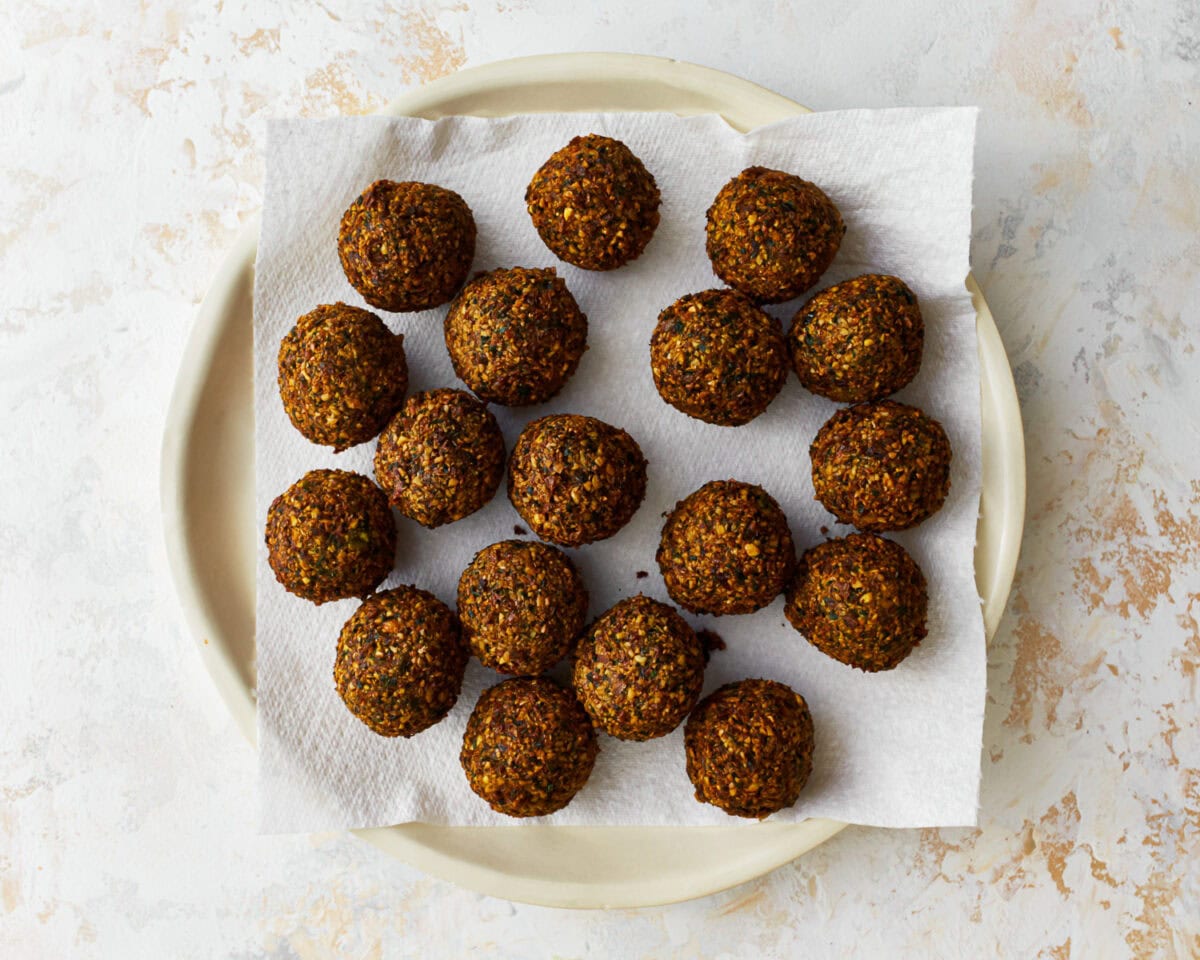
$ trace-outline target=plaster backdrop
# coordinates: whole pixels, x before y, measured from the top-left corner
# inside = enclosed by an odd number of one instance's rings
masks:
[[[1200,655],[1200,509],[1196,292],[1200,287],[1200,14],[1194,0],[1031,0],[809,4],[711,2],[616,2],[590,9],[551,0],[334,6],[228,2],[214,6],[99,2],[10,4],[0,16],[0,640],[0,954],[16,957],[293,957],[627,955],[698,957],[837,956],[1186,957],[1200,953],[1200,736],[1195,704]],[[177,610],[161,544],[156,472],[163,415],[197,303],[241,223],[260,207],[264,118],[274,115],[331,116],[373,111],[399,90],[462,67],[510,56],[582,49],[655,53],[730,70],[819,109],[978,103],[973,265],[1011,356],[1025,419],[1030,480],[1025,545],[1009,610],[990,648],[980,827],[968,830],[890,831],[850,828],[793,865],[728,893],[667,909],[582,914],[511,905],[425,877],[349,836],[257,837],[253,815],[254,758],[208,680]]]

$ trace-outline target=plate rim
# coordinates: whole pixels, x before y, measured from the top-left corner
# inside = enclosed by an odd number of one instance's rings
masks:
[[[585,908],[650,906],[686,900],[725,890],[782,866],[838,833],[846,824],[831,820],[811,819],[798,823],[751,826],[666,828],[518,826],[467,828],[417,823],[352,831],[367,841],[423,871],[485,894],[546,906]],[[256,705],[203,595],[187,537],[185,485],[188,444],[199,413],[201,395],[220,344],[224,316],[253,268],[260,219],[257,212],[246,224],[212,280],[187,340],[168,410],[162,446],[160,491],[167,556],[180,606],[215,685],[245,736],[256,744]],[[501,60],[460,71],[405,93],[384,107],[383,114],[434,117],[452,114],[455,102],[517,88],[541,88],[546,84],[657,85],[685,95],[725,101],[727,109],[741,109],[752,127],[810,110],[760,85],[719,70],[665,58],[632,54],[581,53],[544,55]],[[522,831],[548,831],[556,842],[592,843],[600,835],[698,831],[770,834],[718,874],[689,875],[664,881],[647,878],[617,883],[549,880],[514,875],[488,863],[464,858],[435,844],[435,839],[491,831],[508,839]],[[986,635],[994,634],[1010,591],[1023,530],[1025,479],[1023,428],[1011,371],[999,333],[978,285],[970,275],[966,280],[977,311],[981,388],[989,384],[1003,411],[997,443],[1007,469],[992,516],[1002,508],[1005,521],[995,530],[996,545],[985,544],[982,504],[976,555],[977,579],[984,546],[996,554],[990,577],[981,587]],[[477,115],[501,115],[484,107]]]

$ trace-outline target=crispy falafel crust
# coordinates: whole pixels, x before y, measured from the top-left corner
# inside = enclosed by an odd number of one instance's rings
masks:
[[[389,737],[411,737],[444,719],[458,698],[468,657],[454,613],[432,594],[412,586],[402,586],[369,597],[347,621],[339,636],[333,675],[337,691],[350,712],[378,735]]]
[[[856,277],[817,293],[797,312],[787,338],[790,360],[802,384],[812,392],[839,402],[859,402],[878,400],[903,388],[917,375],[923,355],[924,325],[917,297],[901,279],[892,276],[872,274]]]
[[[504,472],[505,452],[504,439],[494,417],[483,404],[462,390],[438,389],[413,395],[385,428],[380,437],[374,461],[375,476],[392,504],[403,514],[431,529],[460,519],[483,507],[495,493]]]
[[[539,537],[563,546],[577,546],[613,536],[632,518],[644,498],[647,480],[645,459],[636,441],[625,431],[591,417],[569,414],[554,414],[537,419],[523,429],[509,462],[508,495],[515,509]]]
[[[709,482],[677,503],[664,524],[656,557],[671,599],[694,613],[744,614],[764,607],[783,591],[795,570],[795,547],[785,515],[773,497],[760,487],[734,480]]]
[[[845,232],[845,224],[836,206],[819,187],[794,175],[754,165],[741,172],[722,187],[707,212],[706,248],[715,273],[722,281],[760,303],[777,303],[792,299],[813,286],[833,262]]]
[[[395,560],[397,536],[395,522],[385,496],[368,478],[356,473],[337,470],[311,470],[274,499],[268,510],[265,534],[269,563],[278,582],[288,591],[317,605],[333,600],[367,596],[389,575]]]
[[[642,254],[659,222],[660,193],[653,176],[624,142],[596,134],[574,137],[569,144],[554,153],[533,176],[525,195],[528,213],[543,242],[559,259],[584,269],[601,271],[619,268]]]
[[[380,318],[371,312],[340,303],[323,305],[302,316],[282,340],[278,355],[278,384],[283,408],[298,431],[313,443],[333,447],[336,453],[375,437],[403,402],[409,380],[402,335],[393,335]]]
[[[814,733],[811,715],[804,698],[779,681],[750,679],[724,685],[699,703],[688,719],[684,734],[687,771],[698,801],[714,805],[731,815],[761,819],[795,803],[811,772],[814,748]]]
[[[821,427],[810,447],[813,486],[816,499],[840,521],[870,532],[906,529],[920,523],[941,508],[950,490],[951,446],[942,424],[917,408],[888,400],[857,405],[838,411]]]
[[[539,674],[551,668],[569,653],[584,624],[588,606],[588,594],[577,568],[561,550],[540,542],[509,540],[495,543],[478,552],[460,577],[457,590],[457,607],[465,641],[473,654],[487,667],[512,675]]]
[[[733,426],[744,424],[763,413],[785,383],[788,365],[786,345],[778,321],[758,308],[750,299],[734,290],[714,289],[684,296],[661,312],[650,342],[651,368],[657,390],[665,401],[689,416],[715,425]]]
[[[542,403],[556,395],[574,373],[587,346],[587,319],[562,279],[551,269],[516,268],[483,273],[471,280],[454,301],[444,320],[444,339],[457,376],[482,400],[512,406]]]
[[[575,691],[594,724],[609,735],[626,740],[642,741],[667,735],[681,723],[695,705],[702,689],[706,657],[700,640],[674,608],[640,594],[621,601],[600,616],[580,640],[574,657],[573,674]]]
[[[498,812],[515,818],[549,815],[566,806],[587,782],[598,752],[595,733],[587,715],[573,694],[546,677],[521,677],[507,680],[482,692],[467,723],[459,760],[472,790]]]
[[[344,213],[338,232],[338,253],[346,278],[370,306],[393,312],[411,312],[429,309],[448,302],[466,279],[475,253],[476,227],[472,212],[460,194],[434,184],[380,180],[371,184]]]
[[[812,547],[800,558],[796,577],[788,589],[785,610],[787,619],[812,645],[834,659],[864,671],[873,672],[893,669],[903,661],[927,634],[926,620],[928,603],[927,581],[918,565],[900,544],[869,533],[857,533]]]

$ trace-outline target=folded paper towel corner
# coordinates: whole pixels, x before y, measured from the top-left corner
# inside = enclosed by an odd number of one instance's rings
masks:
[[[734,478],[763,485],[784,506],[799,550],[845,532],[812,498],[807,444],[835,407],[790,381],[765,415],[738,429],[692,421],[659,399],[649,371],[648,341],[659,311],[683,294],[718,286],[704,251],[704,212],[722,184],[749,165],[780,168],[818,183],[836,202],[849,226],[840,253],[819,287],[868,271],[899,275],[918,293],[927,324],[925,358],[918,378],[898,396],[942,420],[953,443],[952,490],[944,509],[918,528],[895,535],[921,563],[930,583],[929,636],[898,669],[870,676],[825,658],[785,623],[781,599],[753,615],[688,619],[718,632],[727,644],[708,665],[706,691],[743,676],[779,679],[804,694],[813,711],[817,742],[813,775],[795,807],[773,815],[772,823],[819,817],[891,827],[966,826],[976,821],[986,680],[985,638],[972,565],[981,483],[980,399],[974,310],[963,284],[968,268],[975,113],[972,107],[817,113],[739,134],[715,116],[681,118],[665,114],[549,114],[504,118],[277,120],[269,124],[265,197],[255,288],[256,522],[262,527],[270,500],[310,468],[336,467],[372,475],[373,442],[336,455],[306,442],[287,422],[275,388],[278,342],[300,315],[323,303],[364,304],[342,275],[335,247],[340,215],[366,185],[379,178],[435,182],[461,193],[473,209],[480,232],[474,268],[556,266],[590,319],[589,348],[574,378],[553,402],[533,409],[494,408],[510,449],[524,423],[547,412],[585,412],[625,428],[639,441],[651,466],[647,498],[633,521],[614,538],[571,552],[592,593],[591,617],[638,591],[668,600],[654,560],[663,511],[707,480]],[[313,606],[283,591],[273,578],[259,537],[257,639],[261,830],[276,833],[376,826],[414,821],[462,825],[513,824],[470,792],[457,760],[466,719],[480,691],[503,678],[472,661],[458,705],[444,722],[409,740],[379,738],[348,713],[335,692],[332,674],[337,636],[357,601]],[[642,258],[619,270],[595,275],[555,261],[533,230],[523,200],[526,183],[543,160],[577,134],[611,135],[628,143],[655,176],[662,193],[661,224]],[[601,736],[601,752],[590,781],[566,809],[533,823],[584,825],[728,825],[743,822],[696,802],[685,771],[681,729],[660,740],[630,744]],[[511,535],[519,519],[501,491],[486,509],[434,532],[401,518],[397,565],[386,586],[413,582],[453,604],[458,575],[478,549]],[[443,309],[383,317],[405,340],[413,390],[458,386],[442,340]],[[787,325],[800,304],[769,308]]]

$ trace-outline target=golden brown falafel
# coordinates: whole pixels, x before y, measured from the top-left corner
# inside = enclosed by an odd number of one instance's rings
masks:
[[[444,321],[445,342],[456,373],[481,400],[513,406],[542,403],[556,395],[575,371],[587,346],[587,320],[562,279],[551,269],[517,268],[482,273],[467,284],[453,303]]]
[[[812,772],[814,733],[811,715],[805,699],[782,683],[755,678],[723,685],[699,703],[688,719],[684,734],[687,771],[698,801],[715,805],[730,815],[761,819],[794,804]]]
[[[540,538],[565,546],[577,546],[613,536],[631,519],[644,498],[646,486],[646,462],[636,441],[623,430],[591,417],[567,414],[558,414],[539,418],[525,427],[516,444],[509,464],[508,495],[515,509]]]
[[[278,582],[288,591],[317,605],[333,600],[366,596],[386,578],[394,565],[396,546],[396,525],[384,493],[367,478],[357,473],[337,470],[314,470],[305,474],[272,502],[268,511],[265,534],[269,563]]]
[[[679,725],[695,705],[702,689],[706,656],[701,641],[674,608],[639,594],[621,601],[602,614],[579,641],[574,658],[573,673],[575,692],[596,726],[612,736],[627,740],[642,741],[666,735]]]
[[[942,507],[950,488],[951,447],[943,425],[917,408],[888,400],[857,405],[838,411],[823,425],[810,447],[814,496],[840,521],[871,532],[906,529],[920,523]]]
[[[339,636],[334,671],[336,689],[349,711],[378,735],[389,737],[411,737],[444,719],[459,696],[468,655],[461,639],[458,623],[449,608],[430,593],[412,586],[402,586],[370,596],[347,621]]]
[[[370,306],[393,312],[412,312],[430,309],[449,301],[466,280],[475,253],[476,225],[469,206],[458,193],[433,184],[379,180],[371,184],[343,214],[338,234],[338,252],[346,278]]]
[[[921,364],[924,339],[924,323],[916,296],[902,280],[891,276],[872,274],[851,279],[815,294],[797,313],[787,339],[792,364],[802,384],[812,392],[839,402],[861,402],[881,399],[903,388],[916,376]]]
[[[812,645],[829,656],[858,669],[872,672],[892,669],[905,659],[926,635],[928,597],[926,580],[918,565],[900,544],[869,533],[857,533],[812,547],[802,555],[794,581],[787,591],[786,618]]]
[[[640,257],[659,223],[660,195],[653,176],[623,142],[597,134],[575,137],[567,145],[553,154],[534,175],[526,191],[527,210],[542,240],[558,258],[583,269],[609,271]]]
[[[745,169],[722,187],[707,212],[707,251],[717,277],[759,303],[777,303],[792,299],[813,286],[833,262],[846,229],[840,213],[828,196],[814,184],[787,173],[756,166]]]
[[[758,486],[734,480],[709,482],[676,504],[663,526],[657,558],[669,595],[677,603],[694,613],[739,614],[752,612],[768,604],[785,589],[795,570],[795,548],[785,515],[774,498]]]
[[[656,387],[664,400],[687,415],[712,424],[734,426],[747,423],[763,412],[781,389],[787,377],[787,350],[779,323],[742,294],[729,289],[714,289],[684,296],[661,312],[650,342],[651,367]]]
[[[549,815],[565,807],[588,781],[598,750],[595,733],[587,715],[573,694],[547,677],[522,677],[507,680],[482,692],[468,720],[459,759],[471,789],[495,810],[510,817],[528,817]]]
[[[341,303],[322,305],[301,317],[281,342],[278,357],[278,384],[283,408],[298,431],[313,443],[330,446],[339,452],[375,437],[403,402],[408,378],[402,335],[393,335],[379,317],[367,311]]]
[[[431,529],[463,518],[483,507],[493,496],[503,475],[505,458],[504,439],[493,415],[485,406],[462,390],[438,389],[415,394],[387,425],[380,437],[374,461],[375,476],[391,502],[401,513]]]
[[[477,553],[460,578],[457,593],[458,613],[467,645],[484,665],[507,674],[542,674],[567,655],[583,627],[588,605],[588,594],[578,570],[562,551],[540,542],[509,540],[490,545]]]

